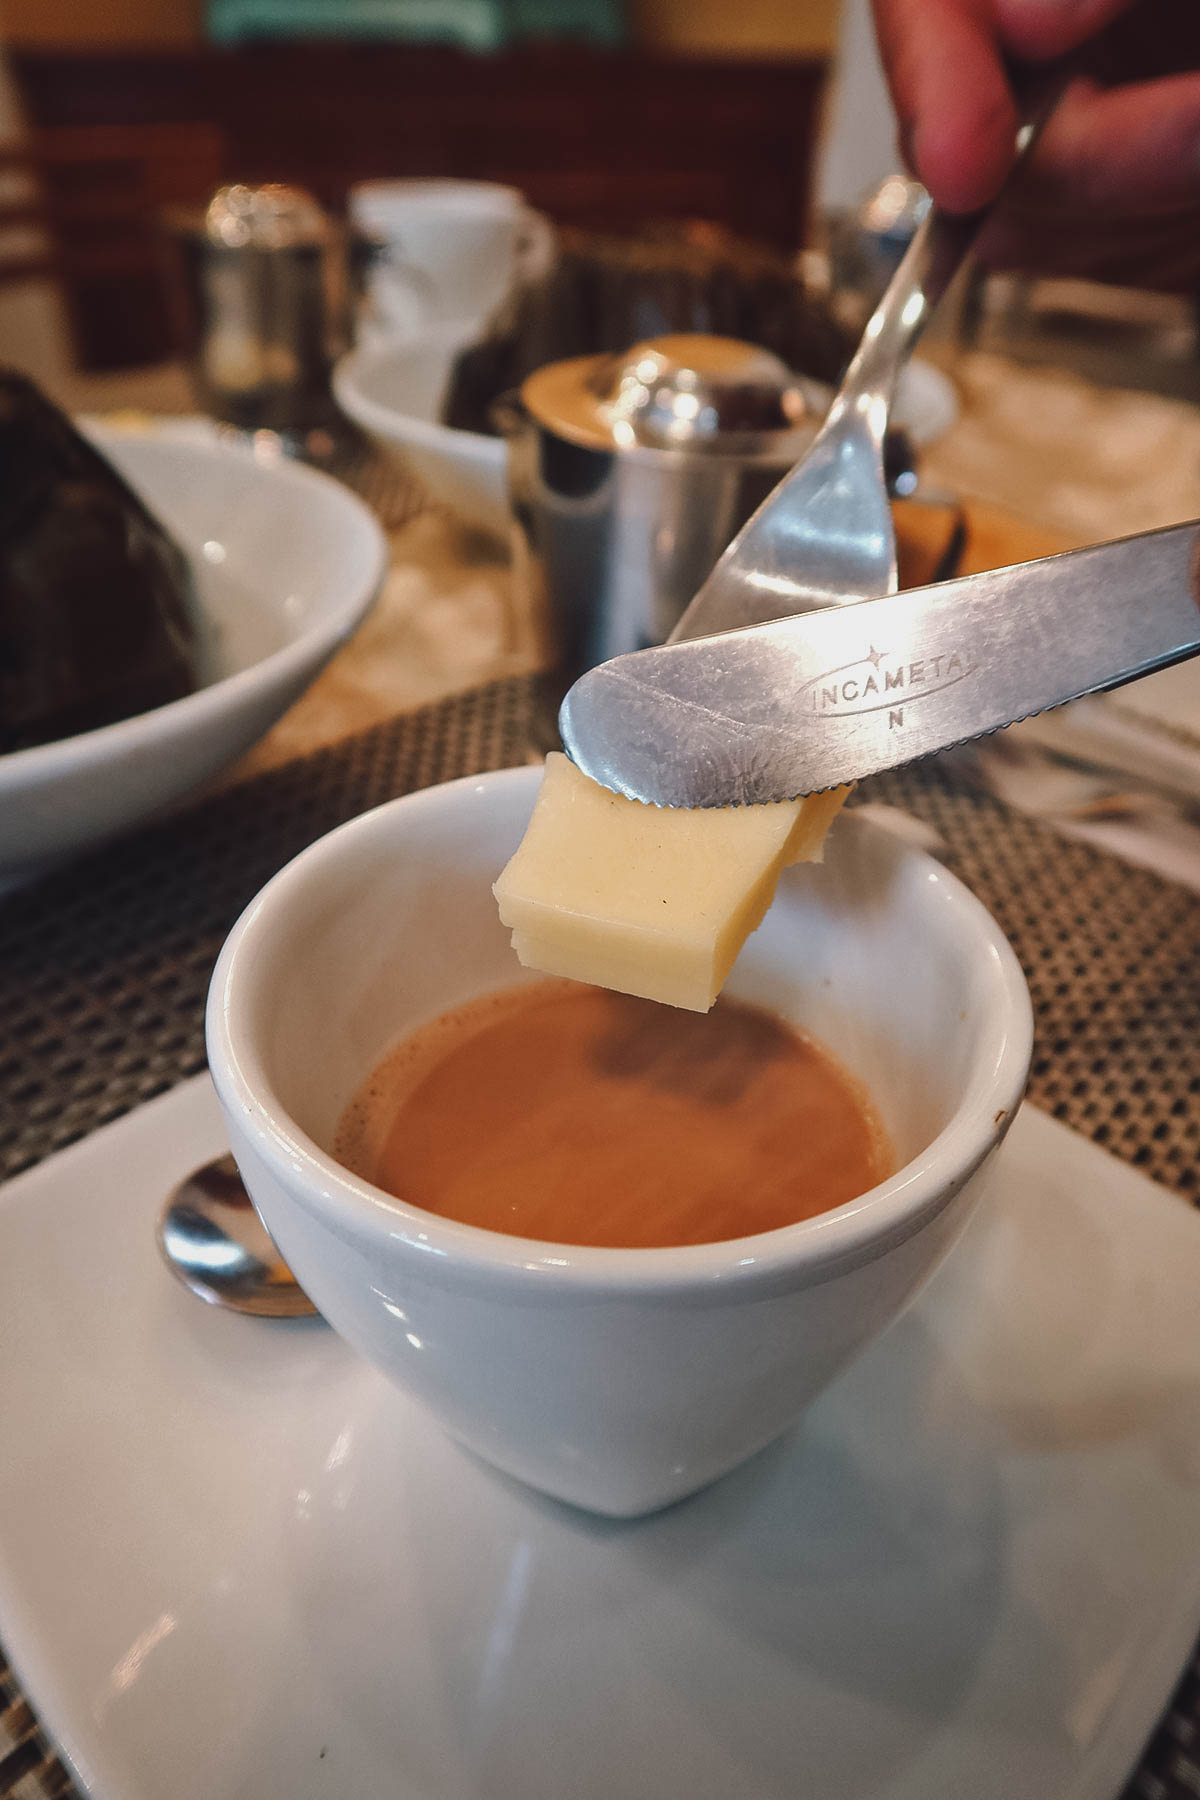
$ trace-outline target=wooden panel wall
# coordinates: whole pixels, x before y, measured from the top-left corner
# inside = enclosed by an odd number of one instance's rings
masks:
[[[589,228],[629,230],[657,218],[710,218],[785,248],[804,241],[824,67],[822,60],[715,60],[565,46],[527,47],[483,59],[447,50],[331,44],[106,54],[15,51],[11,57],[47,180],[51,214],[73,285],[73,313],[84,366],[115,366],[164,354],[170,346],[155,215],[164,202],[200,198],[219,180],[287,180],[307,186],[331,207],[340,207],[349,184],[373,176],[440,173],[515,183],[554,218]],[[114,224],[105,243],[104,206]]]

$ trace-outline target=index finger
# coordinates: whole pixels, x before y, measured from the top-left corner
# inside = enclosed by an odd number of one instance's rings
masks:
[[[994,198],[1011,164],[1017,116],[1006,76],[992,5],[982,0],[873,0],[880,50],[898,117],[905,156],[938,205],[951,212],[972,211]]]
[[[900,122],[901,142],[907,158],[940,206],[951,212],[972,211],[994,198],[1012,162],[1017,115],[1002,58],[1009,52],[1035,61],[1055,58],[1081,45],[1130,6],[1129,0],[990,0],[873,0],[881,53]]]

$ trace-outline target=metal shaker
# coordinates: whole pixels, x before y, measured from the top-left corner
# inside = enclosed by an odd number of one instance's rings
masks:
[[[348,343],[351,309],[351,253],[343,231],[305,190],[280,184],[232,185],[219,189],[199,216],[175,212],[169,221],[182,254],[185,298],[199,399],[212,415],[243,428],[296,432],[327,422],[333,414],[329,383],[333,362]]]
[[[828,400],[826,391],[796,377],[772,353],[737,340],[681,333],[635,345],[626,355],[573,358],[538,370],[496,406],[496,420],[508,442],[508,480],[514,527],[515,577],[548,643],[549,659],[562,682],[615,655],[664,641],[725,547],[813,439]]]

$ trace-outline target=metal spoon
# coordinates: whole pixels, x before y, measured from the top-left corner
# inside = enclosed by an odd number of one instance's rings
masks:
[[[279,1318],[315,1315],[317,1311],[281,1257],[252,1205],[232,1156],[224,1155],[191,1172],[168,1196],[158,1220],[156,1239],[169,1270],[203,1301],[250,1315]]]
[[[927,321],[993,213],[996,201],[975,214],[953,217],[931,206],[864,331],[862,339],[813,444],[730,544],[672,632],[671,643],[896,592],[896,546],[884,466],[884,443],[900,371]],[[1024,120],[1016,139],[1017,155],[999,201],[1019,173],[1071,72],[1066,63],[1021,75]]]

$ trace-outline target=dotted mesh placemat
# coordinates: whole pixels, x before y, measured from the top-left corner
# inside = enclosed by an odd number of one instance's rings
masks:
[[[533,711],[534,683],[520,679],[491,685],[406,716],[257,778],[107,849],[0,903],[0,1178],[9,1176],[203,1067],[203,1001],[211,968],[228,928],[265,880],[308,843],[353,815],[396,795],[451,777],[524,761]],[[1039,1031],[1030,1093],[1037,1103],[1166,1184],[1196,1195],[1200,1151],[1200,898],[1181,888],[1058,834],[974,790],[943,765],[925,764],[876,779],[857,796],[901,806],[934,826],[945,842],[944,859],[985,902],[1015,947],[1030,984]]]
[[[1144,870],[1137,869],[980,794],[942,761],[896,771],[862,786],[860,797],[889,802],[922,818],[939,830],[945,844],[943,859],[988,906],[1018,955],[1029,983],[1037,1029],[1029,1094],[1037,1104],[1154,1178],[1200,1201],[1200,896]]]
[[[0,902],[0,1177],[13,1174],[204,1067],[203,1006],[212,965],[228,929],[265,880],[309,842],[369,806],[434,782],[524,761],[535,712],[534,682],[522,679],[494,684],[414,713],[217,795]],[[858,796],[902,807],[933,825],[945,841],[944,859],[984,901],[1012,942],[1029,978],[1038,1029],[1031,1098],[1153,1177],[1200,1200],[1200,1072],[1196,1050],[1200,1020],[1200,897],[1054,832],[973,791],[949,768],[929,763],[873,781]],[[1193,1662],[1121,1800],[1197,1800],[1200,1790],[1200,1658]],[[0,1648],[0,1800],[51,1800],[74,1792],[4,1662]]]

